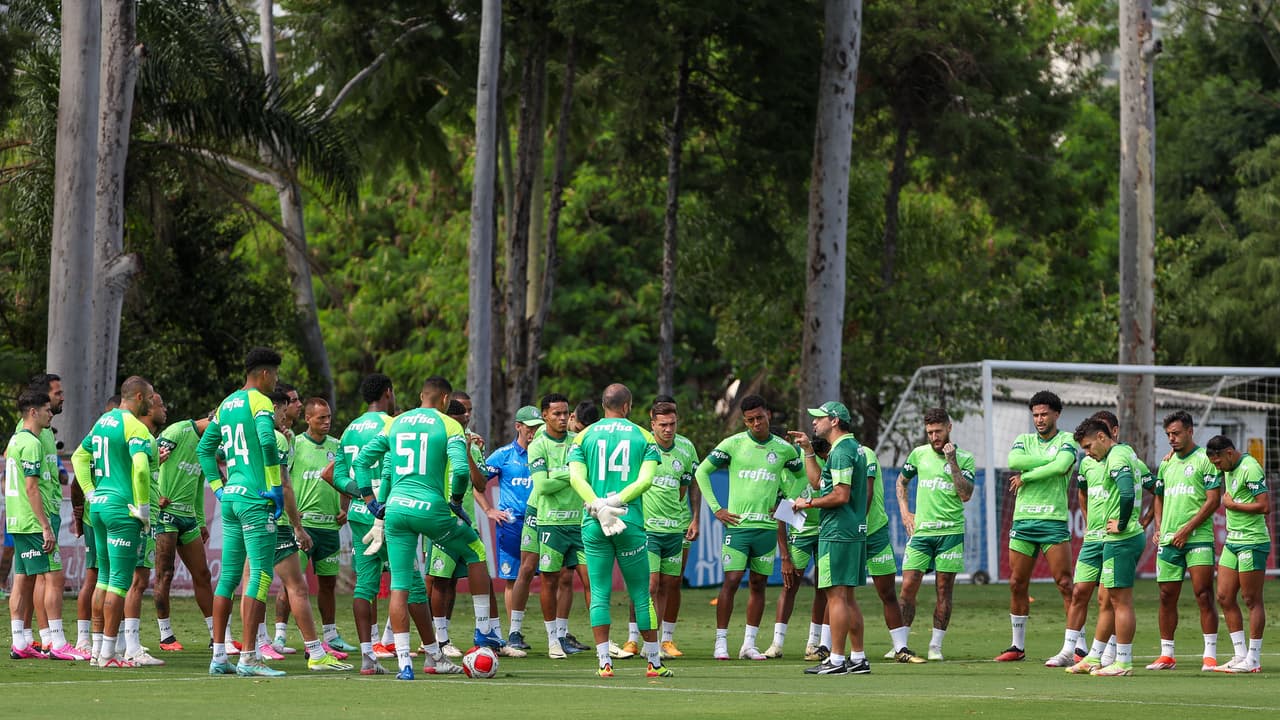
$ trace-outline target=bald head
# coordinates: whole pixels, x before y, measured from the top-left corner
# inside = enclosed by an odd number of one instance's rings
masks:
[[[632,399],[632,394],[626,386],[619,383],[614,383],[606,387],[602,396],[602,403],[606,417],[626,417],[631,409]]]

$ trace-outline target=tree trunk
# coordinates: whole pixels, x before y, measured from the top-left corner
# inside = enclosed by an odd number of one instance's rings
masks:
[[[857,68],[859,58],[862,12],[862,0],[825,0],[825,25],[809,202],[805,308],[802,344],[800,395],[801,410],[828,400],[839,399],[845,296],[848,193]]]
[[[532,386],[537,387],[541,358],[542,336],[554,292],[555,279],[558,267],[558,234],[561,211],[565,204],[563,198],[567,181],[567,153],[576,69],[576,39],[570,36],[566,53],[565,68],[554,152],[553,178],[545,247],[545,270],[540,286],[541,295],[529,324],[528,365]]]
[[[500,66],[502,0],[483,0],[477,84],[476,127],[476,151],[469,247],[469,284],[467,388],[473,400],[472,428],[489,440],[491,431],[492,379],[492,340],[493,320],[492,297],[495,222],[494,211],[497,147],[496,138],[497,117],[496,112]]]
[[[99,131],[96,176],[96,202],[94,208],[94,267],[91,361],[94,367],[91,377],[92,386],[89,398],[94,407],[101,407],[116,390],[122,304],[125,291],[139,268],[138,257],[124,254],[123,237],[125,193],[125,174],[129,145],[132,109],[141,47],[136,45],[136,18],[134,0],[105,0],[101,15],[101,52],[99,102]]]
[[[886,292],[894,285],[899,224],[900,220],[899,213],[901,192],[907,181],[909,170],[906,156],[909,142],[910,128],[910,121],[905,111],[895,111],[897,118],[894,152],[888,187],[884,202],[885,217],[882,244],[881,292]],[[883,322],[878,326],[883,328]]]
[[[298,336],[302,346],[303,358],[313,381],[319,384],[318,392],[332,404],[336,398],[331,368],[319,323],[306,236],[302,195],[296,179],[297,166],[291,157],[278,158],[264,147],[261,154],[265,163],[276,170],[280,178],[276,189],[281,213],[281,223],[287,232],[284,244],[284,253],[296,312]],[[277,82],[279,77],[274,40],[273,0],[260,0],[259,11],[261,47],[265,74]]]
[[[539,310],[546,267],[546,175],[544,165],[540,160],[538,170],[534,176],[531,197],[531,204],[526,291],[526,317],[530,323]],[[545,98],[539,105],[541,114],[536,125],[545,130],[547,126],[547,103]],[[526,367],[526,373],[531,373],[531,368]],[[536,389],[536,378],[531,385]],[[545,76],[544,72],[544,94],[546,90]]]
[[[1159,48],[1152,35],[1151,0],[1122,0],[1120,7],[1121,100],[1120,221],[1120,320],[1119,359],[1122,364],[1150,365],[1154,363],[1154,212],[1155,131],[1152,61]],[[1148,464],[1153,463],[1155,413],[1154,402],[1154,377],[1150,375],[1122,375],[1119,379],[1119,416],[1122,436]]]
[[[84,0],[62,4],[60,88],[57,121],[46,363],[47,370],[60,375],[67,400],[55,425],[69,448],[87,434],[102,407],[93,401],[91,352],[85,346],[86,338],[91,338],[96,164],[98,135],[101,10],[99,0]]]
[[[531,402],[534,389],[527,371],[527,337],[528,319],[526,311],[529,240],[535,175],[542,173],[544,136],[546,64],[547,60],[547,31],[545,20],[532,10],[528,19],[531,38],[523,63],[518,131],[514,221],[508,239],[506,273],[506,315],[505,335],[507,407],[505,421],[513,422],[516,409]]]
[[[684,132],[685,108],[689,76],[689,51],[687,46],[682,49],[678,71],[675,104],[671,125],[668,135],[668,165],[666,207],[664,222],[664,237],[662,267],[662,286],[659,336],[658,390],[659,394],[673,395],[675,370],[674,347],[675,288],[677,261],[679,194]]]

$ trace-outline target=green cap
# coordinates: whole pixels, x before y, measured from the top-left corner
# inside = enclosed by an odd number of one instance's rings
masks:
[[[524,406],[517,411],[515,417],[515,421],[530,427],[537,427],[543,425],[544,422],[538,409],[533,406]]]
[[[833,417],[848,423],[852,422],[850,413],[845,405],[837,401],[828,401],[818,408],[812,408],[808,409],[809,416],[818,417]]]

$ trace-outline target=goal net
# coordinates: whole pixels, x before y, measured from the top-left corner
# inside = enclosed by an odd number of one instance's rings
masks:
[[[1148,375],[1154,378],[1154,423],[1148,460],[1153,472],[1169,448],[1160,420],[1173,411],[1186,410],[1195,420],[1195,439],[1201,446],[1214,435],[1228,436],[1241,451],[1253,455],[1265,469],[1272,498],[1276,503],[1280,470],[1280,369],[1176,366],[1138,366],[987,360],[975,363],[919,367],[881,429],[876,449],[885,474],[891,534],[899,552],[907,542],[891,492],[900,467],[912,449],[925,442],[923,416],[928,407],[944,407],[952,417],[952,442],[974,454],[978,471],[975,494],[966,507],[965,565],[968,576],[979,582],[1009,578],[1007,539],[1012,522],[1014,496],[1008,490],[1007,454],[1017,434],[1034,432],[1028,404],[1033,394],[1044,389],[1060,396],[1064,407],[1057,426],[1068,431],[1099,410],[1117,411],[1120,376]],[[1084,522],[1074,492],[1068,493],[1073,550],[1078,549]],[[1149,545],[1138,571],[1144,576],[1154,576],[1154,545]],[[1225,537],[1225,515],[1220,508],[1214,519],[1219,549]],[[1035,579],[1050,579],[1047,566],[1041,557],[1035,569]],[[1275,556],[1269,560],[1268,574],[1277,574]],[[1267,524],[1274,539],[1276,529],[1269,515]]]

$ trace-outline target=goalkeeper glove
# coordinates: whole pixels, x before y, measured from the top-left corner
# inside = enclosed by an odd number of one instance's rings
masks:
[[[591,517],[598,517],[600,509],[607,506],[607,501],[602,498],[598,498],[587,504],[586,508]]]
[[[150,504],[144,504],[140,505],[128,504],[129,515],[141,521],[145,530],[149,527],[150,517]]]
[[[385,505],[375,499],[373,500],[366,501],[366,506],[369,512],[378,519],[383,519],[385,515]]]
[[[259,497],[271,500],[273,504],[273,519],[277,519],[282,515],[284,507],[284,500],[283,487],[279,484],[270,489],[259,493]]]
[[[608,505],[605,505],[598,510],[596,516],[601,526],[602,530],[606,536],[612,536],[620,534],[625,530],[625,523],[620,518],[625,513],[622,509]]]
[[[378,554],[384,543],[384,520],[378,517],[374,522],[371,530],[363,536],[362,540],[367,546],[363,553],[366,556],[373,556]]]

